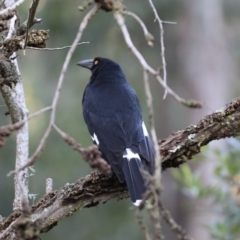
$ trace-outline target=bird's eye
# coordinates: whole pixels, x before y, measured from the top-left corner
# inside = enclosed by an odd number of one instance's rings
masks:
[[[94,61],[94,65],[96,65],[100,62],[97,60],[96,60]]]

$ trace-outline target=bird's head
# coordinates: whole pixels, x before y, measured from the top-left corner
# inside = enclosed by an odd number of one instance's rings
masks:
[[[112,80],[114,75],[115,77],[118,76],[125,79],[125,76],[120,66],[115,62],[109,59],[100,57],[97,57],[93,59],[84,60],[77,63],[77,65],[88,69],[92,72],[92,78],[98,78],[102,80],[104,79],[108,80],[111,76]]]

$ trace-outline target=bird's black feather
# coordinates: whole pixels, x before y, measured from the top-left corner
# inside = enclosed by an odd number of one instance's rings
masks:
[[[119,65],[111,60],[103,58],[95,58],[92,63],[87,60],[87,68],[91,67],[92,75],[84,93],[82,101],[83,109],[83,115],[93,140],[98,145],[104,156],[112,167],[120,182],[126,181],[132,202],[141,201],[142,194],[146,191],[145,180],[142,170],[146,170],[152,175],[154,171],[154,150],[151,139],[149,137],[142,118],[141,109],[135,90],[127,83],[126,78]],[[82,61],[78,65],[83,66]]]

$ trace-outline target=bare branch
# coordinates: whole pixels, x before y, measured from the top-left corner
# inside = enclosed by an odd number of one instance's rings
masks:
[[[27,29],[30,29],[32,27],[36,20],[35,16],[39,2],[41,0],[32,0],[32,3],[29,9],[29,13],[27,23]],[[27,36],[27,31],[26,34]]]
[[[0,129],[2,129],[6,128],[4,129],[9,129],[10,132],[17,130],[19,130],[25,122],[47,111],[50,111],[52,109],[50,106],[48,107],[43,108],[36,112],[32,114],[28,117],[20,121],[13,124],[10,124],[5,126],[1,126]],[[1,130],[0,131],[1,134]]]
[[[26,48],[28,39],[28,30],[37,22],[41,22],[41,19],[36,19],[35,16],[36,12],[39,2],[39,0],[32,0],[32,3],[29,9],[29,12],[27,22],[26,21],[25,41],[23,48],[24,49]]]
[[[50,123],[53,125],[55,121],[56,106],[58,102],[59,97],[62,86],[62,84],[64,80],[65,74],[67,69],[73,53],[77,46],[82,36],[83,32],[87,26],[87,25],[89,21],[96,13],[98,9],[98,6],[94,6],[86,15],[82,21],[81,21],[77,34],[71,47],[68,52],[61,71],[59,78],[58,83],[55,94],[53,99],[52,106],[53,110],[51,116]]]
[[[156,188],[160,190],[161,188],[161,170],[162,172],[161,165],[161,156],[160,156],[158,143],[157,136],[154,123],[154,114],[152,102],[152,96],[149,83],[148,76],[148,75],[145,69],[143,73],[144,79],[144,83],[145,95],[146,95],[148,111],[150,128],[151,137],[154,145],[155,155],[156,153],[155,162],[155,175],[154,173],[155,179],[155,184]]]
[[[177,22],[169,21],[162,21],[163,24],[177,24]]]
[[[3,50],[2,55],[6,57],[6,58],[10,58],[10,57],[14,51],[15,52],[19,50],[22,50],[25,42],[25,36],[23,35],[19,35],[21,36],[15,36],[0,43],[0,46],[3,46]],[[37,30],[33,29],[28,35],[27,46],[32,47],[45,48],[46,46],[46,41],[49,37],[48,30]]]
[[[117,11],[115,11],[114,14],[116,20],[122,32],[126,43],[128,47],[133,53],[136,57],[144,69],[151,74],[156,77],[156,78],[159,82],[167,91],[170,95],[174,97],[174,99],[188,107],[196,108],[200,108],[202,107],[202,103],[194,100],[186,100],[180,97],[170,88],[168,86],[163,80],[160,76],[158,72],[156,71],[151,67],[148,64],[144,58],[135,46],[132,41],[129,33],[124,21],[124,19],[121,13]]]
[[[7,12],[13,10],[17,7],[21,5],[25,0],[21,0],[17,1],[18,2],[11,4],[9,7],[6,3],[6,0],[5,3],[7,8],[0,11],[0,15],[6,14]]]
[[[167,81],[167,76],[166,65],[165,54],[164,37],[164,31],[161,19],[160,18],[152,1],[153,0],[149,0],[149,2],[153,10],[155,17],[157,20],[159,24],[160,30],[160,38],[161,50],[161,54],[163,73],[163,80],[166,85]],[[165,87],[165,91],[164,96],[163,98],[165,99],[167,95],[167,90]]]
[[[78,181],[72,184],[68,184],[59,190],[53,191],[47,194],[34,205],[31,208],[30,220],[34,223],[37,229],[41,232],[46,232],[53,228],[57,223],[58,221],[71,215],[75,212],[84,208],[96,207],[100,203],[105,203],[111,199],[121,199],[128,198],[128,192],[125,184],[120,184],[118,180],[115,176],[111,178],[107,177],[98,171],[92,173],[84,178],[79,179]],[[13,227],[12,222],[17,222],[20,217],[19,212],[13,212],[8,218],[4,219],[0,235],[0,240],[11,239],[18,240],[15,235],[15,230]]]
[[[178,225],[172,217],[170,213],[162,204],[160,200],[159,201],[159,205],[162,215],[164,219],[171,228],[176,234],[178,239],[181,240],[194,240],[193,238],[189,237],[186,235],[186,231],[179,225]]]
[[[3,57],[2,58],[0,64],[2,69],[1,76],[9,85],[0,85],[0,90],[2,94],[7,106],[12,119],[12,123],[18,122],[22,120],[27,117],[28,112],[26,106],[23,87],[20,72],[18,68],[18,64],[16,58],[16,53],[13,53],[11,57],[15,60],[13,60],[8,63],[5,63],[9,60]],[[24,171],[15,176],[14,182],[15,188],[15,197],[13,205],[13,209],[23,209],[24,205],[28,205],[28,169],[25,169]],[[28,134],[28,124],[26,121],[21,128],[17,130],[16,139],[16,158],[15,167],[17,168],[27,162],[28,156],[28,143],[29,139]],[[5,0],[5,6],[8,8],[1,11],[0,10],[0,14],[3,14],[10,10],[14,9],[20,2],[19,0],[15,5],[13,0]],[[7,37],[9,40],[15,31],[14,27],[16,18],[15,14],[11,20],[10,18],[9,29]],[[7,81],[11,78],[6,76],[10,76],[15,80],[14,92],[12,89],[11,81]],[[9,69],[4,67],[8,66]],[[7,71],[9,74],[6,75]]]
[[[155,152],[155,168],[154,177],[150,176],[150,174],[145,173],[146,178],[149,183],[148,186],[149,186],[147,192],[144,194],[148,196],[145,198],[143,198],[143,202],[147,201],[145,200],[152,202],[150,203],[155,203],[159,201],[160,196],[162,187],[161,184],[161,160],[156,132],[154,124],[154,114],[152,102],[152,96],[149,83],[148,74],[145,69],[143,72],[144,86],[147,103],[149,119],[151,138],[152,138]],[[152,207],[149,211],[150,215],[152,219],[152,223],[155,231],[155,238],[153,239],[159,240],[163,239],[161,227],[161,217],[160,213],[156,207]],[[148,232],[146,228],[145,229],[145,235],[148,236]],[[140,204],[139,209],[141,209],[142,208]]]
[[[97,12],[98,8],[97,4],[87,13],[81,22],[76,36],[73,43],[70,48],[65,59],[58,81],[58,83],[56,89],[51,106],[52,110],[49,124],[37,148],[31,157],[29,158],[27,163],[15,169],[15,172],[18,172],[28,167],[29,166],[33,165],[41,153],[44,147],[46,141],[48,137],[55,122],[56,108],[60,94],[65,75],[67,69],[73,53],[79,42],[82,36],[83,32],[92,16]]]
[[[50,106],[43,108],[36,112],[30,115],[27,120],[29,120],[37,116],[42,114],[43,113],[47,111],[49,111],[53,108]],[[24,121],[26,121],[25,119]]]
[[[0,129],[0,137],[4,138],[10,136],[11,133],[20,129],[24,124],[26,122],[32,118],[37,116],[47,111],[51,110],[51,107],[47,107],[40,110],[29,116],[29,117],[22,120],[13,124],[10,124],[5,126],[1,126]],[[8,176],[16,172],[13,171],[8,174]],[[1,144],[0,146],[1,148]]]
[[[161,211],[159,211],[158,204],[157,204],[160,197],[160,194],[159,189],[156,188],[155,183],[155,177],[153,177],[149,176],[150,183],[148,189],[146,193],[146,195],[149,194],[150,196],[146,198],[149,199],[151,206],[150,204],[149,212],[151,219],[151,221],[155,231],[154,238],[154,239],[159,240],[163,240],[164,238],[163,233],[162,235],[161,217]]]
[[[77,46],[88,23],[94,14],[95,15],[98,9],[97,5],[96,7],[95,5],[86,15],[82,21],[81,22],[76,36],[73,43],[70,48],[68,52],[61,71],[59,78],[58,83],[53,100],[52,105],[53,110],[52,111],[50,122],[51,125],[53,125],[55,121],[56,105],[57,105],[61,90],[67,68],[71,59],[73,53]]]
[[[178,167],[182,164],[191,159],[195,155],[200,152],[202,146],[206,145],[211,141],[229,137],[234,137],[240,135],[240,97],[228,104],[223,108],[212,113],[212,114],[205,116],[205,118],[199,121],[198,125],[192,125],[181,131],[174,132],[166,139],[159,141],[161,157],[162,157],[162,166],[163,170],[170,167]]]
[[[26,121],[20,130],[17,131],[17,148],[16,161],[15,168],[17,168],[26,163],[28,158],[29,139],[28,132],[28,124]],[[18,174],[18,178],[16,175],[15,178],[15,190],[14,209],[19,208],[19,207],[24,205],[25,201],[28,203],[28,169],[25,169],[24,171]],[[28,111],[26,108],[23,86],[21,80],[22,79],[18,79],[20,80],[18,84],[17,83],[16,88],[18,107],[20,108],[22,115],[18,120],[19,121],[27,117],[28,113]],[[18,74],[20,77],[20,72],[18,69],[18,64],[16,59],[12,61],[15,65],[17,69]]]
[[[30,47],[26,47],[26,49],[34,50],[45,51],[49,51],[62,50],[72,47],[70,46],[63,46],[65,47],[53,48],[40,48]],[[91,42],[80,42],[82,43],[78,43],[77,46],[84,44],[88,44]]]
[[[64,140],[66,142],[81,154],[84,160],[93,168],[97,168],[107,176],[111,176],[112,175],[112,171],[111,166],[107,163],[108,162],[101,157],[102,154],[97,145],[95,145],[91,146],[86,149],[84,148],[71,137],[64,132],[60,129],[54,124],[53,126],[54,128],[60,135]]]
[[[149,32],[146,26],[142,20],[134,13],[129,11],[124,11],[123,14],[128,15],[134,18],[139,24],[142,28],[144,33],[145,38],[148,44],[148,45],[152,47],[154,43],[154,38],[152,34],[150,33]]]
[[[137,222],[143,231],[145,235],[145,239],[148,240],[152,240],[151,235],[150,235],[148,227],[144,224],[143,217],[142,213],[140,208],[137,208],[135,216],[136,216],[136,218]]]

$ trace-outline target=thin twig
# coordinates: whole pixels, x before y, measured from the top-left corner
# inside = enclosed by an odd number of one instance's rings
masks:
[[[164,219],[171,228],[176,234],[178,238],[178,239],[183,240],[194,240],[193,238],[189,237],[186,235],[186,231],[179,225],[176,222],[173,218],[168,210],[163,206],[161,201],[159,199],[159,207],[161,210],[162,215]]]
[[[57,131],[66,143],[72,147],[72,148],[80,153],[85,161],[93,168],[97,168],[103,173],[108,176],[110,176],[112,175],[112,171],[111,167],[107,162],[107,161],[102,158],[102,154],[98,147],[95,145],[89,147],[85,149],[78,142],[63,131],[54,124],[53,123],[53,128]]]
[[[162,65],[163,71],[163,79],[164,83],[167,83],[167,76],[166,65],[165,54],[164,37],[164,31],[162,21],[159,16],[153,3],[152,0],[149,0],[149,2],[153,10],[155,17],[159,24],[160,30],[160,36],[161,52]],[[163,96],[164,100],[166,97],[168,92],[166,88],[165,90],[164,97]]]
[[[0,15],[7,13],[9,11],[13,10],[24,2],[26,0],[20,0],[18,1],[5,9],[4,9],[0,11]]]
[[[132,17],[139,23],[143,30],[144,34],[145,35],[149,33],[149,32],[146,26],[142,20],[141,21],[140,17],[138,17],[135,13],[128,11],[124,11],[123,14],[128,15]]]
[[[177,24],[177,22],[169,21],[160,21],[164,24]]]
[[[7,125],[5,127],[7,128],[13,127],[13,129],[15,125],[21,125],[28,121],[29,120],[43,113],[52,109],[51,106],[49,106],[44,108],[43,108],[36,112],[35,112],[28,117],[20,121],[13,124]],[[4,126],[1,126],[3,127],[4,127]]]
[[[146,227],[146,223],[145,225],[143,221],[143,216],[141,210],[138,208],[137,208],[135,216],[137,221],[137,222],[141,228],[145,235],[145,239],[148,240],[152,240],[152,239],[147,226]]]
[[[95,15],[98,9],[98,7],[96,4],[85,16],[83,20],[81,22],[76,36],[68,52],[63,65],[59,78],[58,83],[53,100],[52,105],[53,110],[51,115],[50,124],[53,125],[55,121],[56,107],[59,97],[62,86],[62,84],[64,80],[65,74],[67,69],[73,53],[77,46],[82,36],[84,29],[86,28],[89,21],[92,17],[94,15]]]
[[[70,46],[63,46],[65,47],[53,48],[40,48],[30,47],[26,47],[26,49],[34,50],[45,51],[49,51],[62,50],[72,47]],[[88,44],[91,42],[80,42],[82,43],[78,43],[77,46],[84,44]]]
[[[155,179],[155,185],[160,191],[161,187],[161,171],[162,173],[161,164],[161,159],[159,149],[157,136],[154,123],[154,114],[152,100],[152,96],[147,73],[145,69],[143,72],[144,80],[144,86],[147,102],[148,111],[150,128],[151,137],[153,142],[155,153],[156,154],[155,159],[155,175],[154,173]]]
[[[151,192],[150,196],[149,201],[151,201],[152,205],[149,209],[151,220],[152,218],[152,223],[155,230],[155,238],[153,239],[159,240],[163,240],[164,238],[163,233],[162,235],[161,218],[161,211],[159,211],[158,202],[160,200],[158,200],[160,196],[158,195],[158,191],[156,191],[157,189],[155,185],[154,186],[155,182],[154,179],[149,186],[150,194]]]
[[[35,160],[38,158],[42,151],[44,147],[46,141],[51,131],[51,126],[52,128],[51,124],[49,124],[37,148],[32,156],[28,159],[27,163],[19,168],[14,170],[13,172],[17,172],[21,171],[30,166],[34,164]]]
[[[29,29],[34,25],[36,11],[40,0],[32,0],[32,3],[29,9],[29,11],[26,27],[25,40],[23,49],[25,49],[27,44],[28,34]],[[40,19],[39,21],[41,21]]]
[[[28,117],[25,118],[17,122],[15,122],[12,124],[7,125],[3,126],[0,127],[0,135],[2,134],[6,136],[4,137],[8,137],[12,132],[19,130],[23,127],[26,122],[32,118],[37,116],[43,113],[44,112],[51,110],[51,107],[48,107],[44,108],[36,112]]]
[[[76,36],[67,54],[61,71],[56,89],[51,106],[52,110],[49,124],[37,148],[33,154],[28,160],[28,162],[14,171],[15,173],[20,171],[24,169],[29,166],[33,165],[41,153],[44,147],[46,141],[48,137],[55,122],[56,110],[56,108],[60,94],[65,75],[67,69],[73,53],[79,42],[82,36],[83,32],[92,16],[96,14],[98,7],[96,4],[85,16],[81,22]]]
[[[47,111],[49,111],[53,108],[50,106],[43,108],[36,112],[35,112],[29,116],[26,120],[22,120],[24,121],[29,120],[37,116],[42,114],[43,113]]]
[[[11,124],[4,127],[9,128],[13,127],[11,128],[13,129],[16,127],[14,126],[25,124],[23,123],[29,122],[27,121],[47,111],[49,111],[53,108],[50,106],[48,107],[44,107],[46,108],[41,109],[38,111],[29,116],[29,117],[22,120],[13,124]],[[18,172],[15,170],[12,171],[10,171],[7,175],[7,176],[11,176],[13,174]]]
[[[134,13],[129,11],[124,11],[123,14],[128,15],[134,18],[139,24],[142,28],[147,42],[149,46],[153,47],[151,46],[153,46],[154,38],[152,34],[150,33],[149,32],[146,26],[142,20]]]
[[[148,64],[144,58],[135,46],[132,41],[124,20],[124,18],[120,12],[116,11],[115,10],[114,15],[116,20],[121,30],[127,46],[132,52],[136,57],[144,69],[151,74],[156,77],[156,78],[163,87],[165,89],[167,89],[168,94],[169,94],[174,97],[174,99],[188,107],[198,108],[202,107],[202,103],[198,102],[194,100],[186,100],[177,95],[163,80],[160,76],[158,71],[156,71],[150,66]]]

